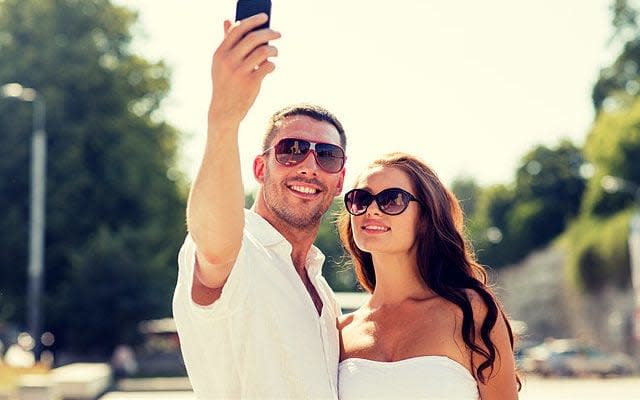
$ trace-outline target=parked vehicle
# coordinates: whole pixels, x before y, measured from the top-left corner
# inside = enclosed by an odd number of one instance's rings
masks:
[[[546,341],[539,345],[527,349],[521,363],[521,367],[524,372],[537,373],[546,376],[584,376],[595,375],[599,376],[620,375],[629,375],[637,372],[637,365],[631,357],[621,353],[607,353],[595,347],[580,342],[574,339],[555,339]]]

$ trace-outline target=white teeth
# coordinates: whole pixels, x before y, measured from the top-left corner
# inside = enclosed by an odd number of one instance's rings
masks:
[[[296,191],[299,192],[307,194],[313,194],[317,193],[317,190],[316,189],[304,186],[293,185],[292,187],[291,185],[291,189]]]
[[[368,225],[363,227],[365,228],[363,229],[370,230],[383,231],[387,231],[390,229],[385,227],[373,225]]]

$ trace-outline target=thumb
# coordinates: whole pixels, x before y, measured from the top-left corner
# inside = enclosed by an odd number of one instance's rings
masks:
[[[225,20],[224,23],[224,31],[225,35],[227,34],[232,25],[232,22],[229,20]]]

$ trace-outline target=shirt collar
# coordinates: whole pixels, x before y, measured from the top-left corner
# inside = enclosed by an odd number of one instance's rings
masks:
[[[292,253],[292,246],[269,222],[255,212],[253,206],[250,210],[245,209],[245,216],[247,220],[253,228],[256,240],[266,247],[281,245],[285,247],[288,255]],[[306,262],[306,266],[309,276],[316,276],[321,274],[325,257],[321,250],[314,245],[312,245],[307,255]]]
[[[322,267],[324,263],[325,257],[321,250],[314,245],[312,245],[307,255],[306,268],[310,277],[314,277],[322,275]]]
[[[249,210],[245,210],[245,217],[250,225],[255,231],[255,238],[264,246],[272,246],[280,243],[284,241],[288,244],[288,241],[266,220],[261,216],[257,214],[253,208]]]

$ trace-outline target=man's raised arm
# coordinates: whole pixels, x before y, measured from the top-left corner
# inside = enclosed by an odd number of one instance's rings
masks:
[[[266,42],[280,38],[280,34],[270,29],[250,31],[267,20],[266,14],[258,14],[237,23],[224,22],[225,37],[213,56],[211,72],[213,85],[212,97],[209,109],[207,140],[201,165],[191,188],[187,208],[187,221],[188,229],[197,247],[197,263],[193,292],[196,300],[198,285],[201,290],[222,288],[230,272],[240,249],[244,224],[244,192],[242,182],[238,141],[239,125],[255,101],[264,77],[275,69],[275,65],[267,58],[277,56],[277,49]],[[219,295],[219,289],[218,294],[207,299],[214,302]]]

